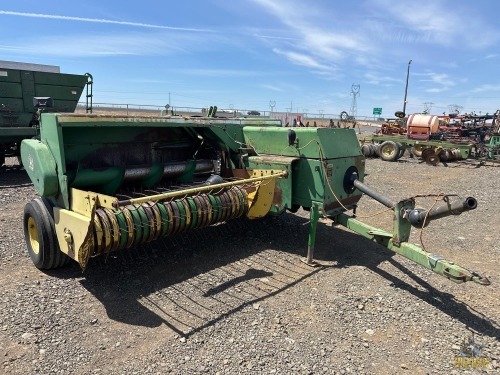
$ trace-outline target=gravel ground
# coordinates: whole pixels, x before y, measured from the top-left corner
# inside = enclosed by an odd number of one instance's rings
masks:
[[[252,222],[243,220],[212,227],[111,256],[93,259],[84,273],[74,264],[57,271],[41,272],[33,266],[25,249],[22,227],[23,206],[36,195],[24,171],[17,166],[14,159],[7,159],[8,166],[0,172],[0,279],[3,286],[0,296],[0,374],[233,374],[237,373],[298,374],[386,374],[390,373],[427,374],[499,373],[500,299],[498,259],[500,254],[500,199],[498,187],[500,168],[458,163],[433,168],[412,159],[391,163],[375,160],[367,160],[366,183],[396,199],[427,193],[457,193],[478,198],[478,208],[474,211],[434,222],[424,231],[422,239],[426,249],[488,276],[493,284],[487,287],[471,283],[457,285],[400,257],[322,219],[318,226],[316,257],[323,266],[311,268],[299,261],[306,251],[309,225],[306,211]],[[463,342],[473,336],[490,363],[488,370],[465,370],[453,368]],[[390,230],[391,213],[380,213],[382,206],[365,196],[357,212],[369,223]],[[419,201],[424,208],[432,206],[434,198]],[[419,243],[419,231],[412,232],[412,241]]]

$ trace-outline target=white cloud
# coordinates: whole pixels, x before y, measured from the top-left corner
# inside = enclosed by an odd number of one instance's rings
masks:
[[[182,69],[180,70],[176,70],[180,73],[191,75],[203,76],[214,77],[251,77],[269,75],[272,73],[266,72],[248,70],[226,69]]]
[[[429,88],[431,89],[426,89],[425,92],[432,93],[439,93],[447,90],[449,88]]]
[[[100,23],[121,25],[146,28],[161,29],[180,31],[199,32],[215,32],[212,30],[206,29],[173,27],[169,26],[151,24],[135,22],[123,21],[104,19],[90,18],[78,17],[59,15],[55,15],[35,13],[16,12],[0,10],[0,15],[14,16],[25,17],[37,18],[52,19],[68,21]]]
[[[427,88],[423,91],[430,93],[438,93],[443,92],[447,90],[456,85],[456,82],[448,74],[444,73],[427,72],[425,73],[415,73],[412,75],[419,77],[425,77],[419,80],[419,82],[430,83],[439,87],[435,87]]]
[[[336,68],[332,66],[323,64],[319,62],[314,58],[312,56],[296,52],[290,51],[285,51],[275,48],[274,47],[273,52],[284,56],[294,64],[316,69],[320,71],[325,71],[332,72],[336,70]]]
[[[378,85],[382,84],[387,85],[394,83],[401,83],[403,79],[399,79],[387,76],[383,76],[376,74],[378,73],[371,72],[367,72],[366,74],[365,72],[366,83],[371,84]]]
[[[260,84],[259,87],[273,91],[280,92],[285,92],[286,90],[280,87],[272,85],[266,84]]]
[[[387,14],[391,22],[384,25],[385,35],[389,35],[397,41],[404,43],[428,43],[457,48],[467,47],[476,49],[494,45],[500,38],[498,31],[488,24],[481,15],[476,13],[474,8],[441,1],[398,2],[389,0],[372,0],[369,5],[376,7],[377,11]]]
[[[288,43],[285,52],[282,44],[279,48],[274,47],[273,51],[286,57],[292,63],[314,69],[321,73],[330,72],[339,70],[333,64],[345,59],[349,56],[366,52],[371,49],[370,44],[360,33],[334,31],[330,24],[326,27],[322,27],[317,21],[321,9],[302,2],[285,3],[272,0],[253,0],[262,8],[273,15],[289,29],[290,38],[294,38],[294,43]],[[276,40],[277,44],[281,36]]]
[[[182,44],[178,42],[183,38],[178,39],[176,44],[169,41],[163,36],[151,34],[135,33],[125,33],[127,34],[113,35],[105,34],[50,36],[37,38],[36,42],[19,40],[14,43],[14,46],[4,45],[0,45],[0,51],[14,51],[40,56],[78,57],[99,56],[149,55],[163,55],[184,51]]]
[[[295,41],[300,40],[297,38],[290,37],[274,36],[264,35],[256,34],[252,34],[253,36],[258,38],[265,39],[282,40]]]
[[[471,90],[472,93],[488,92],[493,91],[500,91],[500,84],[483,84]]]

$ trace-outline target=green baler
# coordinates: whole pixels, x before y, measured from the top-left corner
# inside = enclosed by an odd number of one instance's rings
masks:
[[[74,112],[83,90],[85,86],[92,83],[91,74],[78,75],[60,73],[57,66],[0,61],[0,168],[3,164],[6,156],[19,156],[19,145],[23,139],[32,137],[38,134],[39,114],[34,98],[38,97],[43,98],[51,97],[53,104],[52,108],[46,108],[47,111],[58,112]],[[87,91],[87,108],[91,110],[91,94]]]
[[[310,232],[306,263],[313,264],[316,225],[320,217],[327,217],[384,246],[456,282],[474,281],[486,285],[489,280],[473,272],[426,252],[418,246],[408,242],[411,226],[424,226],[434,219],[476,208],[476,199],[455,200],[447,199],[429,211],[416,208],[413,198],[396,202],[374,191],[364,184],[365,161],[353,129],[321,128],[283,128],[279,120],[202,117],[126,117],[43,113],[39,139],[27,139],[22,142],[21,152],[23,163],[40,197],[27,204],[24,213],[24,228],[27,247],[34,264],[41,269],[58,268],[72,259],[85,268],[90,257],[137,246],[164,236],[169,236],[245,216],[251,219],[297,211],[301,207],[310,212]],[[363,192],[394,210],[394,231],[389,233],[363,223],[355,218],[355,209]]]

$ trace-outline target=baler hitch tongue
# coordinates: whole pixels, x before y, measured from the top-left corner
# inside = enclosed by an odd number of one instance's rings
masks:
[[[444,203],[437,205],[429,210],[414,207],[414,202],[409,206],[403,203],[405,201],[397,202],[379,192],[378,192],[359,180],[357,173],[353,173],[345,178],[345,183],[358,189],[375,200],[389,208],[394,209],[400,205],[404,206],[398,215],[405,219],[413,226],[419,228],[427,226],[430,221],[446,217],[452,215],[458,215],[463,212],[475,209],[477,206],[477,200],[473,197],[468,197],[464,199],[450,199],[451,195],[444,195],[443,198]]]
[[[490,280],[486,277],[485,276],[481,276],[475,272],[473,270],[472,272],[472,281],[478,284],[487,286],[492,284],[491,283]]]
[[[471,281],[481,285],[490,285],[489,279],[436,255],[431,254],[422,247],[409,242],[410,235],[412,226],[419,228],[427,226],[430,221],[471,210],[477,208],[477,201],[474,197],[460,198],[449,195],[442,196],[443,202],[434,205],[431,209],[415,208],[415,202],[414,198],[403,200],[398,202],[376,191],[359,180],[357,173],[347,172],[344,178],[344,185],[347,189],[355,188],[387,207],[393,210],[393,229],[392,234],[358,220],[355,216],[348,216],[345,212],[334,217],[334,221],[408,259],[456,283]]]
[[[475,209],[477,206],[477,200],[473,197],[468,197],[462,200],[458,199],[450,200],[450,196],[444,196],[443,198],[444,204],[437,205],[430,210],[420,209],[412,209],[405,212],[404,216],[414,227],[421,228],[427,226],[430,221],[452,215],[458,215],[463,212]]]

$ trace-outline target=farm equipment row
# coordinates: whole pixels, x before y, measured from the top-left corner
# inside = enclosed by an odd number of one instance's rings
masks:
[[[448,162],[472,158],[483,160],[497,161],[500,154],[498,150],[500,119],[500,109],[492,115],[455,117],[451,123],[450,118],[442,119],[437,116],[414,114],[404,119],[393,120],[383,124],[378,133],[361,140],[363,154],[367,157],[379,157],[386,161],[395,161],[402,157],[408,149],[410,157],[422,158],[428,164],[435,165],[440,162]]]

